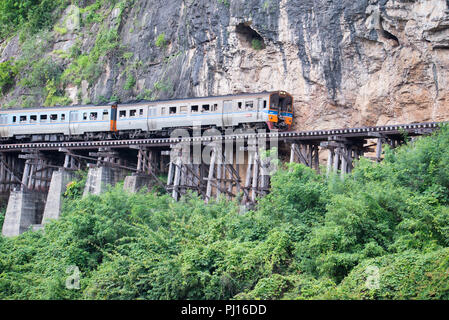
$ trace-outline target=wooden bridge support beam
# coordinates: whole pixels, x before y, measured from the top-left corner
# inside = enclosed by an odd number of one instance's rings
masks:
[[[369,133],[369,137],[373,137],[375,140],[377,137],[375,153],[376,153],[374,160],[381,163],[382,159],[383,145],[388,144],[391,148],[395,148],[405,143],[405,141],[403,137],[393,136],[389,136],[381,133],[375,132],[371,132],[373,133]]]
[[[150,175],[153,174],[157,175],[160,170],[159,165],[160,167],[160,153],[153,149],[143,147],[139,147],[138,150],[137,173],[141,173]]]
[[[134,193],[145,187],[149,188],[156,184],[162,185],[165,189],[165,186],[161,180],[157,176],[161,171],[161,152],[156,149],[138,146],[131,147],[138,150],[137,159],[137,167],[135,172],[131,176],[127,176],[124,181],[124,189],[129,192]]]
[[[215,176],[216,176],[215,172],[216,164],[218,156],[217,147],[216,145],[213,145],[212,148],[209,166],[207,181],[206,193],[205,197],[205,201],[207,204],[210,200],[212,196],[213,186],[216,185],[216,181],[214,177]]]
[[[294,162],[298,162],[316,170],[319,172],[320,168],[319,167],[319,145],[312,143],[305,143],[302,142],[298,143],[291,143],[290,159],[290,163]]]
[[[189,190],[193,190],[201,195],[207,204],[214,196],[218,199],[221,195],[225,195],[229,199],[236,196],[233,190],[238,193],[241,189],[239,172],[233,165],[235,159],[227,159],[223,152],[220,143],[213,143],[206,146],[201,146],[202,154],[207,150],[210,151],[210,160],[208,164],[201,160],[200,163],[196,163],[193,153],[187,148],[181,145],[173,146],[171,153],[171,159],[169,165],[167,184],[167,188],[171,193],[173,198],[177,200]]]
[[[362,144],[348,141],[343,141],[332,141],[322,142],[320,146],[328,149],[327,168],[327,177],[333,171],[336,175],[339,171],[343,180],[346,174],[351,172],[353,168],[353,161],[360,158],[362,156],[365,149]]]
[[[188,146],[180,145],[172,147],[168,172],[167,185],[166,189],[171,193],[173,198],[177,200],[189,190],[194,190],[201,194],[204,194],[204,186],[202,177],[204,170],[201,168],[202,164],[193,164],[193,156]]]
[[[272,159],[266,154],[266,150],[264,148],[258,149],[258,147],[254,141],[252,145],[250,140],[246,149],[248,152],[248,158],[247,169],[245,179],[245,184],[243,188],[244,193],[242,203],[248,207],[253,206],[256,202],[258,197],[266,195],[269,191]]]
[[[50,160],[46,158],[43,154],[34,150],[29,151],[25,150],[23,151],[27,153],[19,154],[19,158],[25,160],[25,164],[22,177],[21,184],[22,189],[32,191],[48,191],[50,184],[52,172],[54,171],[57,166],[53,165]]]
[[[21,174],[19,173],[23,171],[23,164],[16,155],[7,153],[0,153],[0,193],[8,195],[10,191],[12,191],[21,187]]]

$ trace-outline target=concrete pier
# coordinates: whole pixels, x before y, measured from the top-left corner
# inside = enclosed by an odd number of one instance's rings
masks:
[[[153,180],[150,176],[142,174],[135,174],[131,176],[127,176],[124,181],[124,190],[127,191],[131,193],[135,193],[142,189],[142,188],[146,187],[150,188],[153,184]]]
[[[108,186],[113,186],[117,183],[125,178],[126,172],[122,169],[115,168],[104,166],[100,167],[94,167],[89,169],[83,196],[84,197],[90,194],[98,195],[102,193],[106,190]]]
[[[17,236],[26,231],[31,227],[38,230],[41,224],[43,212],[47,196],[47,193],[34,191],[22,190],[19,191],[11,191],[8,204],[2,231],[3,236],[8,237]]]
[[[42,221],[44,225],[49,222],[53,219],[57,219],[60,217],[62,205],[62,199],[63,195],[66,191],[68,183],[73,180],[73,172],[61,169],[53,172],[48,195]]]

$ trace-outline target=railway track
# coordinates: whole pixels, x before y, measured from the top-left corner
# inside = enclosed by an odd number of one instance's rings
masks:
[[[255,139],[262,138],[288,140],[309,140],[324,141],[331,140],[336,136],[350,139],[359,138],[374,138],[381,135],[386,136],[394,136],[401,135],[405,132],[412,136],[425,134],[435,130],[441,126],[449,122],[427,122],[423,123],[403,124],[379,126],[348,128],[327,130],[297,131],[283,132],[250,133],[240,133],[222,136],[221,135],[196,137],[172,138],[133,139],[121,140],[87,141],[59,142],[42,142],[26,143],[0,144],[0,152],[10,152],[19,151],[25,149],[52,150],[59,150],[60,148],[73,149],[94,149],[102,147],[124,148],[137,145],[151,147],[163,147],[182,142],[200,142],[205,143],[213,141],[226,140]]]

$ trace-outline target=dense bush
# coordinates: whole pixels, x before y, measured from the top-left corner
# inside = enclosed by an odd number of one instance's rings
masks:
[[[4,95],[12,85],[13,85],[18,71],[17,68],[12,61],[6,61],[0,63],[0,95]]]
[[[21,28],[27,28],[31,34],[45,28],[49,28],[53,26],[55,15],[55,9],[59,8],[63,8],[68,5],[71,1],[63,0],[23,0],[19,1],[15,0],[2,0],[0,3],[0,38],[4,38]]]
[[[449,298],[448,276],[449,260],[449,209],[448,202],[449,180],[449,127],[444,127],[435,135],[417,140],[395,150],[387,150],[384,162],[378,164],[362,159],[344,181],[335,176],[327,178],[299,164],[292,164],[278,171],[272,178],[272,192],[260,201],[257,209],[243,213],[237,203],[222,199],[207,205],[192,193],[175,203],[168,195],[146,192],[131,195],[123,192],[120,185],[99,196],[80,197],[84,178],[71,184],[66,195],[62,218],[48,225],[43,232],[29,232],[12,239],[0,238],[0,299],[28,298],[33,299],[265,299],[419,299]],[[80,290],[65,289],[69,266],[77,266],[81,272]],[[378,268],[378,287],[367,287],[368,268]]]
[[[339,287],[333,294],[333,298],[346,299],[442,299],[446,300],[449,299],[449,249],[446,248],[427,252],[426,251],[408,250],[398,254],[388,255],[374,259],[370,259],[365,261],[355,268],[344,280]],[[367,276],[366,273],[367,268],[374,265],[378,267],[380,276],[378,289],[367,290],[366,285]]]

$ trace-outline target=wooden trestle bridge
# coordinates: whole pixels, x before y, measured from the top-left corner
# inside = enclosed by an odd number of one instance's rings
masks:
[[[236,132],[226,135],[121,140],[0,144],[0,193],[5,200],[9,198],[3,234],[9,236],[19,234],[31,226],[41,226],[48,219],[59,217],[61,197],[74,171],[88,167],[89,171],[85,193],[101,193],[105,185],[112,185],[125,178],[125,188],[133,192],[144,186],[159,185],[167,190],[176,200],[189,190],[195,191],[208,201],[214,197],[225,196],[229,198],[239,197],[243,204],[252,205],[258,197],[268,193],[273,159],[278,157],[285,162],[299,162],[319,171],[324,168],[328,172],[339,172],[342,176],[352,170],[354,160],[367,155],[375,161],[381,161],[382,145],[387,144],[394,148],[404,142],[404,136],[414,137],[428,134],[439,128],[442,122],[420,123],[327,130],[284,132]],[[277,154],[264,155],[265,150],[277,150]],[[159,178],[166,175],[168,180]]]

